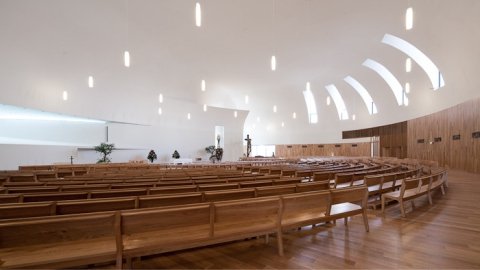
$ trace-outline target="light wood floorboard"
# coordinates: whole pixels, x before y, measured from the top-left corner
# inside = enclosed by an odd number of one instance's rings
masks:
[[[388,206],[384,215],[378,211],[369,211],[370,232],[365,232],[361,216],[351,218],[347,228],[341,219],[335,225],[321,225],[314,228],[306,227],[299,231],[294,230],[284,233],[285,257],[277,256],[275,237],[271,237],[268,245],[264,244],[264,239],[253,239],[147,257],[134,263],[135,268],[141,269],[273,269],[372,268],[378,269],[395,268],[427,268],[434,269],[445,268],[480,269],[480,175],[451,170],[449,174],[449,186],[444,197],[439,190],[433,197],[434,203],[431,207],[426,196],[415,200],[415,208],[412,212],[410,202],[406,204],[407,218],[402,218],[398,204]]]

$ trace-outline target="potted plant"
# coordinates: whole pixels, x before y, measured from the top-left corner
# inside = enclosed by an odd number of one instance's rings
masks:
[[[157,156],[154,150],[150,150],[150,152],[148,154],[147,158],[152,164],[157,158]]]
[[[114,149],[114,144],[102,143],[99,145],[94,147],[94,150],[101,153],[103,156],[102,158],[97,161],[97,163],[107,163],[111,162],[110,158],[107,156],[111,154]]]
[[[177,159],[181,158],[180,157],[180,155],[176,149],[172,155],[172,158]]]

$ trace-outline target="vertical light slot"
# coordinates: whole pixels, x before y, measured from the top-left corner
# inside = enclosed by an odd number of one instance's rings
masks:
[[[297,117],[296,112],[293,112],[292,117],[294,119],[298,118]]]
[[[124,63],[125,67],[130,67],[130,55],[129,51],[125,51],[124,54]]]
[[[277,111],[277,107],[275,104],[273,107],[273,112],[276,113]]]
[[[337,111],[340,120],[347,120],[349,119],[349,115],[343,99],[335,85],[331,84],[325,87],[329,94],[332,98],[334,102],[337,109]]]
[[[249,104],[249,97],[247,94],[245,97],[245,104]]]
[[[62,96],[62,97],[64,101],[68,100],[68,92],[67,91],[63,91]]]
[[[412,65],[411,58],[407,58],[405,64],[405,69],[407,73],[410,73],[412,68]]]
[[[303,93],[306,104],[308,115],[308,119],[310,124],[317,123],[318,121],[318,117],[316,105],[315,100],[313,94],[310,90],[304,90]]]
[[[276,58],[274,54],[271,58],[271,70],[274,71],[276,70],[277,64]]]
[[[345,81],[356,90],[356,92],[360,95],[366,106],[368,110],[370,115],[378,113],[377,112],[377,108],[371,96],[364,86],[357,81],[357,80],[350,76],[348,76],[343,80]]]
[[[238,116],[238,112],[236,111],[234,111],[234,118],[237,118]]]
[[[203,111],[206,112],[207,110],[207,106],[205,103],[203,106]]]
[[[407,81],[407,83],[405,83],[405,93],[408,93],[406,94],[410,93],[410,85]]]
[[[164,94],[159,94],[159,99],[158,97],[159,103],[163,103],[164,100],[163,95]]]
[[[190,120],[191,118],[191,114],[189,113],[187,113],[187,119]]]
[[[379,76],[383,78],[386,83],[388,84],[392,91],[396,99],[399,106],[404,104],[403,103],[403,97],[402,99],[403,92],[403,88],[399,81],[397,79],[386,67],[379,63],[373,60],[369,59],[367,59],[362,65],[367,67],[371,69],[376,72]]]
[[[408,8],[407,8],[405,16],[405,24],[406,30],[411,30],[413,27],[413,9],[414,8],[410,7]]]
[[[162,115],[162,109],[160,106],[158,109],[158,114],[161,115]]]
[[[410,43],[402,39],[395,36],[389,34],[385,34],[382,40],[382,43],[389,45],[403,52],[419,65],[425,72],[429,78],[431,82],[434,91],[436,90],[446,85],[442,75],[437,67],[432,60],[427,57],[423,52]]]
[[[195,12],[195,19],[196,25],[197,27],[201,27],[202,21],[201,7],[199,2],[196,3]]]
[[[356,119],[356,115],[354,113],[352,116],[352,120],[355,121]]]
[[[206,91],[206,84],[205,80],[201,80],[201,91],[204,91],[202,92]]]
[[[326,101],[327,106],[330,106],[331,102],[331,100],[330,96],[327,96]]]
[[[257,117],[256,121],[259,122],[260,122],[260,117]]]
[[[281,126],[282,128],[285,127],[285,123],[283,122],[281,122]]]
[[[309,91],[310,91],[310,82],[307,82],[306,85],[306,90]]]
[[[93,88],[94,86],[94,81],[93,76],[89,76],[88,79],[88,86],[89,88]]]

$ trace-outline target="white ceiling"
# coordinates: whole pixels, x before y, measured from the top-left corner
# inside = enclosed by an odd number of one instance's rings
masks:
[[[393,123],[432,113],[480,95],[477,72],[480,68],[480,0],[424,0],[420,1],[380,0],[199,0],[203,11],[202,28],[195,27],[195,0],[0,0],[0,55],[1,103],[17,105],[83,116],[123,122],[144,122],[143,113],[156,110],[154,101],[160,92],[168,99],[185,100],[203,105],[251,111],[245,123],[245,133],[254,134],[257,143],[307,143],[339,141],[342,131]],[[387,32],[413,44],[431,58],[444,75],[446,86],[434,92],[426,75],[414,62],[412,73],[404,72],[405,54],[380,42]],[[401,83],[410,82],[412,90],[409,107],[398,106],[389,87],[376,73],[361,65],[368,57],[388,67]],[[350,115],[356,114],[356,120],[340,121],[334,105],[326,106],[327,93],[325,85],[335,84],[344,98]],[[378,108],[379,114],[370,116],[359,95],[342,79],[349,75],[361,82],[370,93]],[[302,92],[309,80],[319,115],[319,124],[308,124],[306,107]],[[69,98],[83,101],[65,108],[48,102],[52,85],[69,91]],[[405,11],[410,5],[414,10],[414,28],[406,32],[404,21]],[[135,113],[105,114],[101,100],[110,100],[109,110],[128,110],[133,106]],[[96,82],[96,91],[84,90],[87,76],[94,74]],[[129,49],[131,56],[131,67],[127,69],[122,64],[123,51]],[[270,71],[270,58],[274,53],[277,59],[277,71]],[[206,79],[207,92],[200,91],[200,81]],[[245,95],[249,96],[249,104],[245,104]],[[275,114],[272,109],[275,104],[278,108]],[[294,111],[298,119],[291,119]]]

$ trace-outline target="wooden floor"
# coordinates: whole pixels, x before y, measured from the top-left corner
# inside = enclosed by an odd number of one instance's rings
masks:
[[[449,176],[449,187],[445,196],[438,192],[434,197],[434,205],[430,206],[426,198],[416,199],[414,211],[407,202],[407,217],[402,219],[398,204],[387,207],[385,215],[381,215],[379,210],[369,212],[370,232],[366,233],[360,216],[352,218],[347,227],[339,220],[336,225],[321,225],[314,228],[306,227],[299,231],[291,231],[284,234],[285,257],[277,256],[275,239],[271,238],[267,246],[262,239],[254,239],[143,258],[133,264],[136,269],[260,269],[268,268],[285,269],[356,268],[463,268],[480,268],[480,175],[456,171],[450,171]]]

